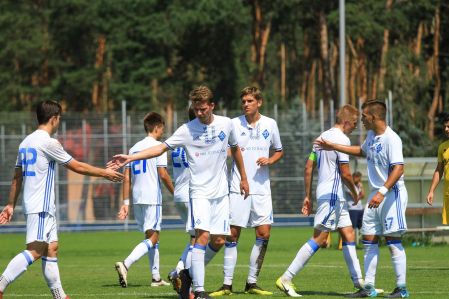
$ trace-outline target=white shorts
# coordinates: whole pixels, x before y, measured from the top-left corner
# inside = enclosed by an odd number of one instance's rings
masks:
[[[139,231],[146,232],[147,230],[160,231],[161,229],[160,227],[162,219],[162,206],[160,205],[136,204],[134,204],[134,212]]]
[[[58,241],[57,230],[56,218],[50,214],[46,212],[42,212],[40,213],[26,214],[26,224],[27,228],[26,239],[26,245],[35,241],[44,242],[50,244],[50,243]]]
[[[250,195],[244,200],[244,196],[238,193],[231,192],[229,196],[230,196],[230,224],[234,226],[245,227],[249,226],[256,227],[267,224],[270,225],[273,223],[273,217],[272,200],[271,195]]]
[[[173,198],[175,203],[189,203],[189,190],[190,189],[186,188],[186,192],[175,192]]]
[[[401,235],[407,231],[405,212],[408,200],[408,194],[406,188],[403,186],[399,188],[395,186],[388,192],[378,208],[368,208],[369,201],[377,192],[377,190],[372,191],[367,199],[367,204],[364,212],[363,219],[362,229],[361,231],[363,235],[375,235],[379,236],[386,235]]]
[[[191,219],[189,210],[190,206],[189,202],[175,202],[175,206],[183,222],[186,226],[186,230],[191,236],[195,236],[195,231],[192,229],[190,229],[190,219]]]
[[[212,199],[195,198],[190,200],[190,220],[186,230],[197,229],[207,231],[211,234],[216,235],[230,235],[229,216],[229,197],[226,193],[226,195],[218,198]]]
[[[315,228],[321,231],[334,231],[339,228],[347,227],[352,225],[349,214],[346,201],[323,199],[318,199],[318,205],[316,213],[314,219],[314,228]]]

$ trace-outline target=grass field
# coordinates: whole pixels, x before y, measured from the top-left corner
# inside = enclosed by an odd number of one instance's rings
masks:
[[[59,265],[64,289],[73,299],[80,298],[176,298],[176,293],[169,287],[150,288],[149,284],[151,279],[148,267],[148,259],[144,257],[131,267],[128,277],[129,287],[124,289],[119,286],[113,262],[123,260],[137,243],[142,240],[142,235],[136,232],[86,232],[84,233],[60,233],[60,244]],[[416,247],[406,246],[408,264],[407,273],[408,287],[412,298],[449,298],[449,246],[440,246]],[[304,270],[297,275],[294,281],[303,296],[307,298],[331,298],[342,297],[346,293],[352,291],[352,285],[341,252],[334,247],[329,249],[320,249]],[[262,287],[274,292],[274,295],[264,298],[278,298],[285,297],[274,285],[275,279],[283,273],[296,254],[297,250],[310,236],[312,228],[273,228],[272,235],[259,282]],[[51,298],[50,294],[41,273],[40,261],[38,261],[21,277],[8,287],[5,298]],[[187,240],[187,235],[181,231],[170,230],[162,232],[160,244],[161,266],[161,275],[165,279],[169,271],[174,267]],[[255,298],[258,296],[242,294],[248,270],[247,264],[254,239],[253,231],[248,229],[243,232],[238,248],[239,256],[233,287],[236,294],[230,298]],[[11,258],[24,249],[24,234],[0,234],[0,272],[4,269]],[[389,292],[395,287],[395,279],[387,247],[382,246],[377,276],[376,287],[384,289]],[[223,256],[220,252],[206,269],[206,290],[213,291],[222,285],[222,266]],[[363,262],[363,250],[358,250],[359,259]],[[333,243],[338,237],[333,234]]]

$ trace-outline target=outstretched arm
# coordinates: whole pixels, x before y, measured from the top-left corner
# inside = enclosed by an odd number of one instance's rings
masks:
[[[70,170],[80,174],[98,177],[102,177],[108,180],[115,182],[121,182],[123,178],[123,174],[111,169],[105,169],[93,166],[89,164],[72,159],[66,164],[63,165]]]
[[[0,224],[5,224],[10,222],[11,221],[16,203],[21,190],[23,180],[22,173],[22,168],[15,168],[15,171],[13,179],[11,184],[8,202],[1,213],[0,214]]]
[[[240,147],[236,146],[232,147],[231,148],[231,153],[236,164],[236,165],[241,177],[240,186],[240,190],[245,199],[248,197],[249,193],[249,184],[248,184],[246,172],[244,166],[243,158],[241,152]]]
[[[314,144],[318,145],[321,149],[326,150],[335,150],[349,155],[358,156],[364,156],[364,154],[361,148],[361,146],[351,146],[334,143],[331,142],[322,138],[319,138],[314,141]]]
[[[143,160],[153,158],[161,155],[168,150],[168,146],[164,143],[154,146],[142,151],[135,153],[131,155],[121,154],[115,155],[112,160],[107,163],[107,167],[115,170],[122,167],[127,164],[133,161],[139,160]]]
[[[434,192],[441,179],[443,175],[444,170],[444,166],[443,162],[438,162],[438,163],[434,172],[431,184],[427,197],[427,203],[430,205],[434,204],[433,203],[434,196]]]

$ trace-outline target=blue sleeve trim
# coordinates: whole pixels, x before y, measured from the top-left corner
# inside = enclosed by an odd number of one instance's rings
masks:
[[[61,165],[65,165],[71,161],[72,159],[73,161],[73,157],[70,158],[70,159],[65,162],[61,163]]]
[[[238,143],[231,145],[228,146],[233,147],[239,146],[238,145]]]
[[[173,148],[168,144],[164,141],[163,143],[171,150],[174,150],[174,148]]]

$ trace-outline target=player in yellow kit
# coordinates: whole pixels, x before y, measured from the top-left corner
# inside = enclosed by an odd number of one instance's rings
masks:
[[[444,172],[444,192],[443,201],[442,224],[447,226],[449,217],[449,153],[449,139],[439,145],[438,150],[438,163],[433,176],[432,181],[427,198],[427,204],[432,205],[434,198],[434,191],[442,177]],[[448,139],[449,137],[449,115],[446,115],[443,119],[443,129],[445,134]]]

